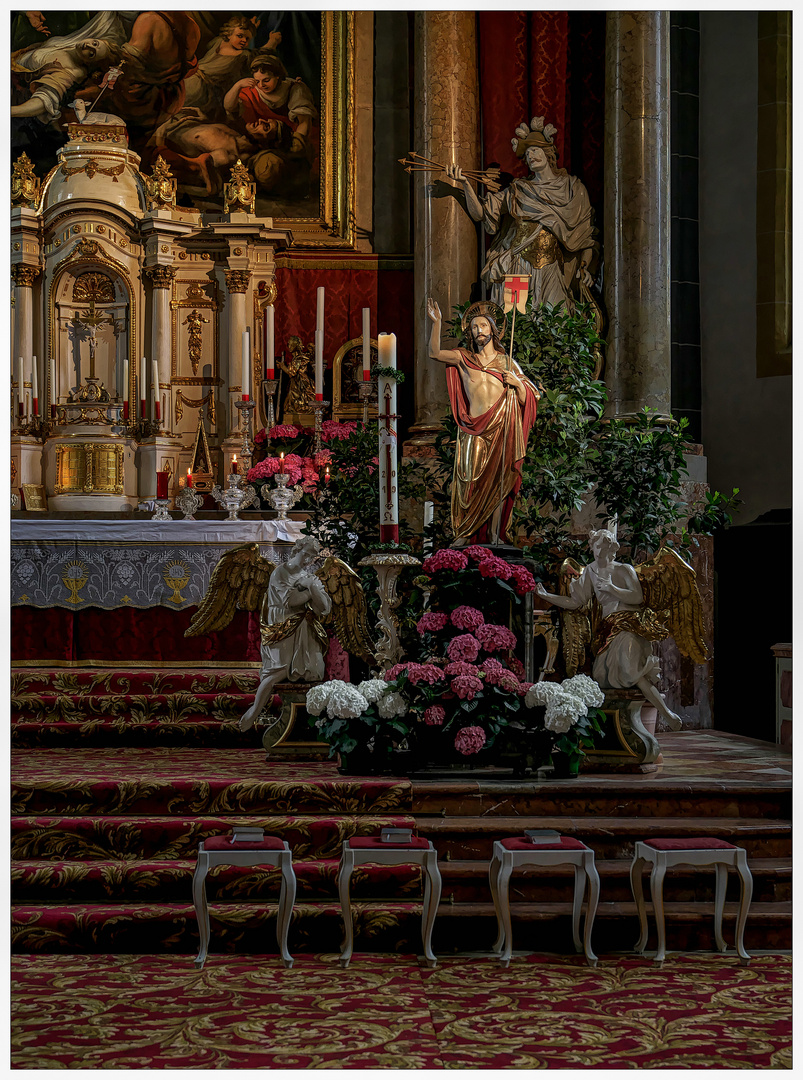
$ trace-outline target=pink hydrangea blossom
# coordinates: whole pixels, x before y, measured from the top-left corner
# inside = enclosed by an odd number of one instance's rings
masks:
[[[496,680],[496,685],[502,689],[517,694],[520,692],[520,682],[513,672],[503,669],[503,671],[497,674]]]
[[[453,625],[460,629],[472,631],[484,623],[484,616],[479,610],[470,606],[464,605],[457,608],[452,612],[450,617]]]
[[[487,652],[495,652],[514,649],[516,644],[516,637],[508,628],[493,624],[485,624],[475,630],[476,638]]]
[[[394,681],[407,671],[407,663],[397,663],[385,672],[383,676],[386,682],[390,682]]]
[[[520,680],[524,678],[525,674],[524,664],[515,656],[511,656],[508,660],[508,666]]]
[[[278,424],[271,428],[268,434],[271,440],[275,440],[294,439],[298,437],[300,433],[300,427],[290,424]]]
[[[442,681],[444,677],[442,669],[432,664],[407,663],[407,676],[411,684],[416,685],[422,681],[431,685],[437,682]]]
[[[506,561],[494,555],[487,555],[485,559],[481,560],[478,567],[481,575],[487,578],[493,577],[497,577],[503,580],[508,580],[512,574],[512,569]]]
[[[480,545],[470,545],[462,548],[463,553],[467,555],[471,559],[478,562],[482,561],[488,557],[490,553],[488,548]]]
[[[455,676],[468,675],[476,678],[480,678],[480,668],[473,664],[460,661],[455,661],[447,664],[444,668],[444,674],[448,676]]]
[[[450,659],[454,661],[464,661],[471,662],[475,661],[479,653],[480,643],[476,637],[471,634],[463,634],[455,637],[450,641],[447,647],[447,653]]]
[[[483,688],[482,680],[470,675],[460,675],[453,679],[451,685],[453,691],[459,698],[471,701]]]
[[[469,563],[466,556],[457,550],[448,548],[441,548],[423,561],[422,569],[425,574],[431,575],[440,570],[447,569],[457,571],[465,569]]]
[[[313,456],[312,461],[316,468],[325,468],[326,465],[331,465],[332,461],[332,455],[330,450],[321,450]]]
[[[530,571],[525,567],[521,565],[514,565],[512,568],[512,575],[514,591],[520,596],[524,596],[531,592],[535,591],[536,583],[534,578]]]
[[[323,422],[322,427],[322,441],[327,442],[333,439],[346,439],[350,437],[357,428],[357,421],[349,421],[341,422],[333,420],[328,420]]]
[[[483,728],[476,726],[469,726],[460,729],[455,736],[455,746],[456,750],[465,756],[470,756],[478,752],[486,744],[486,736]]]
[[[493,673],[497,673],[506,670],[501,661],[495,658],[488,658],[482,662],[482,667],[486,674],[486,677]]]
[[[445,719],[446,713],[444,707],[437,705],[432,705],[425,710],[424,715],[424,722],[431,726],[442,725]]]
[[[249,470],[246,479],[250,481],[256,480],[268,479],[276,473],[280,471],[280,461],[278,457],[268,457]]]
[[[261,428],[260,430],[256,432],[254,436],[254,440],[255,444],[260,445],[266,441],[267,436],[265,428]]]
[[[530,682],[520,682],[519,689],[518,693],[522,696],[525,696],[526,694],[534,684]]]
[[[424,613],[417,623],[417,629],[420,635],[427,632],[437,632],[443,630],[449,621],[449,617],[446,613],[429,611]]]

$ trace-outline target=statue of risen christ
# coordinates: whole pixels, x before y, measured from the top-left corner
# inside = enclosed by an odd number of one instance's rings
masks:
[[[521,469],[529,435],[535,420],[539,394],[535,386],[503,351],[495,316],[499,308],[484,301],[471,307],[464,318],[464,328],[468,329],[473,349],[445,350],[441,348],[441,312],[437,303],[429,298],[426,308],[433,324],[430,341],[430,356],[446,365],[447,384],[451,407],[458,429],[452,488],[451,509],[454,548],[473,543],[510,542],[509,527],[514,502],[522,481]]]

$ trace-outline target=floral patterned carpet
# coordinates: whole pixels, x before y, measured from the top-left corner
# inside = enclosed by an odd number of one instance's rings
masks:
[[[228,1068],[509,1068],[700,1069],[791,1068],[791,956],[757,955],[748,968],[719,956],[670,956],[661,970],[642,958],[606,958],[593,970],[580,959],[540,955],[516,956],[507,971],[486,956],[443,959],[434,972],[420,967],[415,957],[356,953],[348,970],[341,970],[335,954],[299,955],[292,970],[282,969],[274,956],[211,957],[202,972],[195,972],[190,956],[16,956],[12,965],[12,1067],[41,1069]]]

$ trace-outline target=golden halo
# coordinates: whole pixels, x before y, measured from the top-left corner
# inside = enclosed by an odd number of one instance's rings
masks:
[[[468,307],[461,320],[461,329],[466,333],[472,319],[478,316],[484,316],[493,319],[497,327],[500,338],[504,336],[507,324],[507,319],[503,308],[491,301],[478,301]]]

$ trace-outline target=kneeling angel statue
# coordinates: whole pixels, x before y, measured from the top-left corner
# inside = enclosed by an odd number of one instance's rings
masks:
[[[366,604],[359,577],[346,563],[335,557],[327,557],[318,570],[313,572],[310,568],[320,557],[320,546],[313,537],[302,537],[294,544],[288,561],[277,565],[261,556],[258,543],[245,544],[226,553],[215,566],[209,586],[185,635],[189,637],[224,629],[231,621],[237,608],[260,612],[262,666],[260,683],[252,706],[242,715],[239,726],[242,731],[250,729],[272,698],[274,687],[281,682],[319,682],[325,677],[324,658],[329,645],[327,627],[332,626],[345,650],[374,665],[374,646],[368,629]]]
[[[590,646],[594,657],[592,676],[603,689],[639,689],[674,731],[682,727],[681,718],[670,709],[656,685],[660,677],[659,659],[652,653],[652,642],[673,636],[682,654],[701,664],[707,659],[703,630],[701,603],[694,570],[671,548],[662,547],[650,559],[635,567],[614,561],[619,545],[613,530],[605,529],[590,532],[589,544],[595,559],[583,568],[573,559],[564,560],[560,575],[562,595],[551,594],[538,584],[538,595],[563,610],[563,644],[567,675],[574,675],[584,659],[586,646]]]

